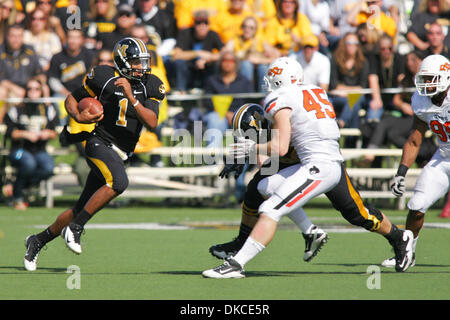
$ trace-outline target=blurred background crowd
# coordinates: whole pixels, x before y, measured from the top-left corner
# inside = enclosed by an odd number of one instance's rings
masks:
[[[165,84],[169,97],[178,96],[183,107],[183,95],[202,94],[213,95],[204,101],[202,110],[191,108],[177,116],[174,127],[187,127],[192,120],[203,120],[206,127],[224,131],[228,128],[234,111],[246,101],[244,93],[263,93],[263,77],[271,61],[281,56],[294,56],[304,68],[304,81],[324,88],[332,101],[340,128],[360,128],[363,138],[363,147],[377,148],[387,144],[401,148],[406,140],[412,123],[411,97],[414,85],[414,76],[425,56],[439,53],[449,58],[449,34],[450,0],[151,0],[0,0],[0,122],[7,126],[6,136],[12,139],[10,160],[21,172],[13,190],[15,198],[21,200],[21,190],[32,180],[46,179],[51,173],[51,160],[44,154],[46,142],[56,137],[55,128],[68,122],[61,103],[68,94],[80,85],[87,71],[93,66],[101,64],[113,65],[112,52],[115,43],[123,37],[132,36],[145,41],[152,56],[152,70]],[[435,149],[435,143],[430,139],[422,147],[418,160],[419,165],[428,160]],[[357,139],[348,136],[344,146],[354,147]],[[366,165],[373,165],[375,158],[365,157]],[[40,175],[35,175],[36,167],[43,168]],[[217,146],[212,138],[208,145]],[[152,164],[162,164],[157,158]]]

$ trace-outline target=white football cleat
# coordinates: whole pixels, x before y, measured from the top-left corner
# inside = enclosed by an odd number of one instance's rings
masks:
[[[79,225],[72,222],[61,231],[61,235],[63,238],[65,242],[67,247],[72,251],[77,254],[81,254],[82,250],[80,240],[81,235],[84,229],[83,227]]]
[[[303,258],[304,261],[309,262],[316,256],[321,249],[324,244],[328,241],[328,234],[323,230],[316,226],[313,226],[310,233],[307,234],[303,233],[302,234],[305,240],[305,250]]]
[[[388,268],[394,268],[395,266],[395,257],[391,257],[393,258],[385,259],[381,264],[382,266]],[[415,266],[415,253],[413,253],[413,256],[412,261],[409,267],[410,268]]]
[[[25,245],[27,249],[24,259],[24,266],[27,271],[35,271],[37,268],[37,261],[40,251],[43,247],[43,246],[37,238],[36,235],[29,235],[25,240]]]
[[[413,245],[414,237],[412,231],[408,230],[402,230],[402,238],[392,243],[395,255],[396,264],[395,266],[396,272],[403,272],[407,270],[410,266],[412,262],[413,258]]]
[[[233,258],[229,258],[225,260],[223,264],[213,269],[206,270],[202,273],[203,277],[210,278],[220,279],[229,278],[244,278],[245,276],[243,267],[237,262]]]

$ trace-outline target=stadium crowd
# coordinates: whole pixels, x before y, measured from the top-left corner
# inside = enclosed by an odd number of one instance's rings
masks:
[[[14,104],[8,102],[10,98],[50,97],[63,99],[81,84],[86,73],[93,65],[106,64],[113,65],[112,51],[117,41],[128,36],[139,38],[146,43],[152,56],[152,71],[164,82],[169,96],[198,93],[225,94],[263,92],[263,77],[271,61],[281,56],[294,56],[304,68],[305,82],[320,86],[327,91],[336,111],[340,128],[361,128],[364,147],[376,148],[389,143],[401,148],[407,138],[414,114],[410,106],[415,74],[424,58],[431,54],[441,54],[450,59],[448,30],[450,13],[450,0],[138,0],[0,0],[0,122],[8,126],[6,136],[14,140],[10,160],[20,171],[33,172],[40,162],[36,159],[35,144],[40,143],[38,150],[42,151],[43,142],[55,137],[51,133],[38,142],[32,138],[35,131],[51,131],[68,120],[61,104],[47,102]],[[209,99],[202,114],[182,113],[185,118],[191,117],[205,121],[207,127],[225,131],[229,126],[233,113],[243,103],[237,99]],[[25,209],[20,191],[30,182],[26,175],[10,190],[3,188],[3,194],[13,193],[17,209]],[[436,146],[430,138],[422,147],[417,164],[421,167],[435,151]],[[32,94],[32,84],[40,84],[41,88],[39,97]],[[377,159],[366,157],[363,164],[374,165]],[[350,137],[345,140],[346,146],[353,146],[356,142]],[[22,157],[22,150],[34,157]],[[26,123],[18,114],[27,114]],[[398,88],[386,94],[383,89]],[[39,116],[46,119],[33,122]]]

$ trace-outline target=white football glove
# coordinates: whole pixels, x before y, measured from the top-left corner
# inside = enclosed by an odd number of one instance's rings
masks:
[[[237,142],[229,145],[228,148],[228,154],[232,156],[235,159],[247,158],[248,156],[256,151],[256,144],[257,143],[252,140],[243,138],[244,137],[237,137]]]
[[[393,194],[397,197],[401,197],[405,191],[405,177],[400,175],[396,175],[394,178],[393,182],[391,185],[391,190]]]

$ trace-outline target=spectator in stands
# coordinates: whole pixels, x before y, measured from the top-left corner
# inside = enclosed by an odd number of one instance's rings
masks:
[[[3,45],[0,46],[0,101],[7,98],[24,97],[25,93],[25,86],[28,80],[35,76],[41,77],[42,82],[45,83],[46,79],[42,72],[38,59],[34,51],[31,47],[24,44],[24,26],[19,24],[15,24],[8,27],[6,31],[6,40]]]
[[[374,128],[384,112],[389,112],[395,109],[392,102],[393,94],[381,93],[381,90],[387,88],[395,88],[399,82],[404,76],[404,67],[405,69],[404,57],[397,53],[394,47],[393,39],[388,34],[383,34],[379,39],[377,52],[369,58],[370,70],[368,79],[370,89],[372,89],[372,94],[366,95],[361,107],[368,111],[365,120],[359,125],[362,132],[363,140],[364,147],[372,135]]]
[[[55,5],[56,1],[54,0],[37,0],[35,8],[43,11],[48,18],[50,29],[58,35],[62,44],[65,44],[66,40],[65,25],[66,27],[65,21],[61,20],[61,18],[56,15],[56,9],[57,9]]]
[[[393,98],[393,108],[384,112],[380,122],[376,126],[373,131],[367,146],[369,148],[378,148],[384,145],[388,145],[392,144],[398,148],[402,148],[409,136],[414,120],[414,113],[411,106],[411,99],[413,92],[404,91],[406,92],[396,93]],[[413,51],[406,55],[406,62],[405,75],[399,82],[398,87],[403,89],[414,88],[414,80],[415,74],[419,71],[420,65],[425,56],[419,51]],[[417,164],[422,168],[428,162],[436,150],[437,147],[431,138],[425,138],[420,147],[418,156],[416,159]],[[371,156],[365,156],[365,161],[371,164],[375,157]]]
[[[269,21],[265,29],[265,36],[268,42],[280,51],[280,56],[285,56],[294,51],[298,51],[303,37],[313,34],[311,27],[311,24],[307,16],[299,12],[299,5],[298,0],[277,0],[275,1],[277,12],[276,16]]]
[[[334,0],[330,2],[330,16],[329,31],[327,35],[327,39],[329,43],[329,47],[331,51],[335,50],[338,44],[338,42],[343,36],[349,32],[355,32],[357,28],[348,23],[347,18],[350,11],[354,6],[358,5],[359,0]]]
[[[49,79],[48,82],[53,96],[65,99],[70,92],[81,86],[83,78],[92,66],[94,55],[92,51],[84,47],[84,35],[82,31],[77,29],[73,29],[67,31],[67,46],[59,53],[53,56],[50,63],[50,67],[47,74]],[[60,115],[66,115],[63,109],[57,111],[62,113]]]
[[[433,21],[429,26],[427,33],[427,42],[429,46],[427,50],[425,50],[425,56],[435,54],[439,54],[444,56],[450,59],[450,53],[448,45],[445,42],[445,36],[443,32],[442,27],[439,23]]]
[[[165,62],[170,59],[170,54],[174,47],[175,47],[177,30],[176,22],[173,17],[165,11],[158,8],[158,0],[136,0],[138,7],[136,15],[137,16],[136,23],[146,25],[149,29],[153,29],[153,33],[157,35],[159,39],[158,41],[153,40],[159,54]]]
[[[265,40],[262,33],[257,30],[259,25],[257,20],[254,16],[250,16],[245,18],[241,25],[241,35],[236,36],[225,44],[224,50],[233,51],[240,61],[240,73],[252,82],[257,91],[262,92],[263,78],[268,68],[268,66],[277,56],[278,51]]]
[[[177,24],[178,30],[189,28],[194,26],[194,18],[196,13],[200,11],[206,11],[210,19],[212,18],[220,12],[227,9],[227,5],[225,1],[211,0],[175,0],[174,3],[175,7],[174,10],[174,14]]]
[[[54,162],[52,156],[46,152],[45,147],[48,141],[57,137],[55,129],[58,122],[56,112],[51,104],[30,101],[11,107],[6,115],[5,120],[7,127],[6,136],[11,139],[11,151],[9,157],[12,165],[17,168],[16,178],[13,187],[14,208],[20,210],[24,210],[28,207],[24,200],[24,189],[30,186],[36,185],[41,181],[47,179],[53,174]],[[38,99],[47,96],[44,91],[48,91],[46,84],[35,78],[28,81],[25,86],[26,92],[26,97],[32,99]]]
[[[43,10],[39,9],[36,9],[29,14],[28,18],[27,28],[24,33],[24,43],[33,47],[34,50],[39,59],[42,70],[45,72],[49,69],[52,56],[58,53],[62,50],[60,39],[55,32],[50,29],[49,16],[46,16]]]
[[[138,24],[133,27],[131,31],[130,36],[142,40],[147,46],[147,48],[151,56],[151,72],[157,76],[164,84],[167,93],[170,91],[171,87],[167,77],[165,66],[162,57],[158,53],[157,47],[149,36],[147,32],[147,27],[143,24]]]
[[[362,23],[357,27],[356,32],[358,39],[364,55],[367,58],[371,57],[370,56],[374,51],[380,37],[380,33],[378,31],[371,27],[369,27],[367,23]]]
[[[357,108],[350,108],[347,90],[360,90],[368,87],[368,77],[370,68],[368,60],[364,55],[357,36],[354,32],[349,32],[341,39],[334,53],[331,61],[330,84],[329,88],[330,92],[329,97],[335,109],[338,116],[338,122],[340,127],[355,128],[359,127],[359,116]],[[348,146],[354,142],[352,138],[346,139]]]
[[[81,1],[75,0],[57,0],[55,4],[55,8],[53,12],[54,16],[59,19],[60,24],[61,24],[64,31],[65,32],[70,29],[79,29],[85,27],[85,23],[87,20],[87,14],[91,11],[90,2],[85,0]]]
[[[111,49],[110,46],[111,41],[113,46],[115,42],[112,38],[111,40],[112,33],[116,30],[116,26],[118,21],[116,20],[117,10],[114,0],[90,0],[90,10],[91,10],[87,16],[87,20],[84,24],[84,28],[86,29],[86,33],[90,39],[94,39],[98,42],[94,44],[94,48],[98,49],[107,46],[107,49]]]
[[[136,24],[136,15],[131,6],[127,5],[121,5],[117,10],[117,22],[115,30],[109,34],[108,38],[105,38],[105,41],[102,41],[101,48],[106,50],[113,51],[115,44],[122,39],[131,35],[131,31]]]
[[[205,115],[204,120],[208,129],[215,129],[220,131],[220,142],[216,137],[207,136],[208,146],[222,147],[222,135],[230,125],[235,111],[247,101],[242,98],[233,98],[233,94],[238,93],[248,93],[254,91],[250,81],[239,73],[239,60],[233,51],[223,50],[220,55],[218,72],[208,77],[206,82],[205,89],[205,94],[230,94],[227,97],[207,99],[206,104],[207,113]]]
[[[194,27],[182,30],[178,34],[175,48],[172,57],[175,66],[176,78],[176,89],[181,93],[186,93],[186,90],[196,88],[204,88],[206,78],[214,73],[214,63],[218,61],[223,44],[218,34],[210,29],[209,25],[208,14],[206,11],[198,11],[195,15],[195,23]]]
[[[174,3],[176,0],[175,1],[171,0],[159,0],[158,3],[158,8],[161,10],[165,11],[171,18],[176,24],[176,21],[174,15],[174,11],[175,5]],[[131,1],[133,1],[136,3],[134,0]]]
[[[275,4],[273,0],[247,0],[246,5],[250,11],[254,14],[261,24],[261,26],[264,30],[268,21],[276,15],[276,11]]]
[[[158,8],[158,0],[136,0],[137,4],[136,19],[136,23],[146,25],[154,30],[161,40],[154,44],[160,48],[159,56],[168,56],[175,45],[175,40],[177,32],[176,20],[165,11]]]
[[[223,42],[226,43],[237,36],[241,33],[241,26],[244,19],[250,16],[257,17],[245,6],[247,1],[243,0],[230,0],[229,7],[225,10],[219,13],[213,18],[210,19],[211,25],[211,30],[217,32]]]
[[[300,6],[300,12],[304,13],[307,16],[311,23],[312,32],[318,37],[319,41],[319,51],[324,54],[331,55],[331,54],[328,48],[329,42],[328,44],[327,34],[330,28],[330,6],[326,0],[299,0]]]
[[[7,27],[14,24],[23,22],[25,18],[25,14],[17,10],[15,5],[14,0],[0,0],[0,45],[3,44],[5,31]]]
[[[326,56],[319,52],[319,38],[312,34],[302,38],[301,44],[303,49],[298,52],[291,55],[294,58],[300,63],[303,68],[304,76],[304,82],[318,86],[322,88],[326,91],[328,91],[330,78],[330,59]]]
[[[449,8],[446,0],[422,0],[416,13],[413,20],[411,20],[411,25],[408,30],[406,37],[409,42],[413,44],[416,50],[426,51],[430,45],[427,38],[427,34],[430,24],[436,21],[445,28],[444,34],[448,34],[447,30],[449,21],[447,15]],[[448,46],[449,37],[446,37],[446,43]]]
[[[356,27],[362,23],[365,23],[369,24],[381,33],[385,33],[395,40],[396,38],[397,28],[395,20],[382,11],[382,0],[361,0],[357,5],[352,8],[348,14],[347,18],[347,22],[352,26]]]
[[[93,61],[92,66],[102,65],[106,65],[114,67],[113,54],[113,52],[106,49],[102,49],[98,51]]]

